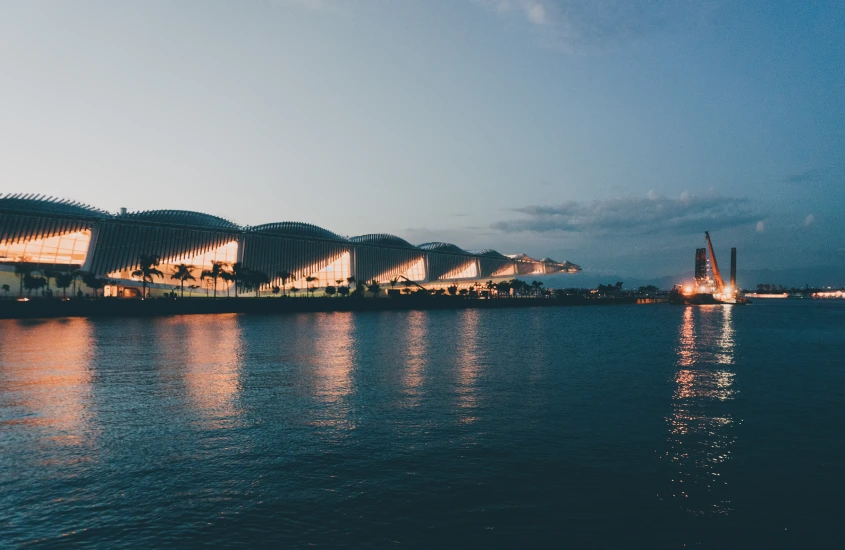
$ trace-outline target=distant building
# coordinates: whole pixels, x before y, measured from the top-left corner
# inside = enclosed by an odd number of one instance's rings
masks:
[[[169,289],[174,284],[169,278],[174,265],[187,264],[195,267],[196,282],[206,289],[210,281],[199,282],[200,272],[210,268],[212,262],[237,263],[265,273],[271,281],[266,287],[283,286],[281,273],[289,272],[285,286],[324,288],[331,285],[345,284],[350,277],[362,282],[375,280],[384,285],[397,278],[435,287],[452,285],[467,286],[476,281],[513,278],[522,275],[578,272],[580,267],[569,262],[558,262],[547,258],[536,260],[523,254],[505,255],[489,249],[474,254],[449,243],[433,242],[415,246],[400,238],[389,234],[373,234],[347,238],[314,225],[298,222],[283,222],[243,227],[220,217],[197,212],[173,210],[110,213],[79,203],[33,195],[0,195],[0,276],[7,280],[16,263],[29,262],[39,267],[65,271],[76,268],[129,285],[138,280],[130,274],[138,267],[141,254],[159,256],[166,278],[162,281]],[[217,291],[225,291],[232,283],[218,278]]]

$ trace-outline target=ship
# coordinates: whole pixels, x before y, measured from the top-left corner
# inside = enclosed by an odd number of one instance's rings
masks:
[[[706,248],[696,248],[694,283],[674,286],[671,296],[671,302],[691,305],[728,304],[744,305],[749,302],[740,292],[736,284],[736,247],[731,249],[730,283],[726,284],[723,279],[717,262],[709,232],[705,231]]]

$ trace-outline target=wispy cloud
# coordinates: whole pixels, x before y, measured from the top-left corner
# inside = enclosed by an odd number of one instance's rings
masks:
[[[791,175],[781,180],[785,183],[793,185],[810,186],[821,184],[840,183],[845,180],[845,168],[841,167],[830,167],[826,168],[819,168],[807,170],[803,172]]]
[[[706,19],[708,14],[716,9],[724,0],[650,0],[646,1],[628,0],[473,0],[473,1],[504,18],[521,21],[534,29],[543,45],[571,53],[610,47],[668,28],[698,23]]]
[[[506,232],[559,232],[589,235],[601,235],[619,233],[643,235],[663,232],[682,233],[686,234],[752,224],[761,217],[758,206],[748,199],[724,197],[716,195],[694,196],[685,193],[677,198],[669,198],[650,192],[648,197],[625,197],[587,202],[570,201],[556,206],[529,206],[515,210],[525,215],[522,219],[495,222],[491,228]]]

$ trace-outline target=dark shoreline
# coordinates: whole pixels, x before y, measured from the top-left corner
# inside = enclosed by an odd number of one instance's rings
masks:
[[[518,298],[472,299],[447,296],[403,297],[386,298],[248,298],[197,298],[170,300],[162,299],[145,300],[107,299],[42,300],[36,299],[28,301],[0,300],[0,319],[24,319],[70,317],[129,317],[237,313],[264,314],[322,312],[429,310],[440,309],[492,309],[538,307],[587,306],[654,303],[665,303],[665,300],[636,298],[607,298],[595,299],[579,297],[549,298]]]

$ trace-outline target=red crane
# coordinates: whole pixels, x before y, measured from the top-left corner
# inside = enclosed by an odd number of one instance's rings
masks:
[[[720,273],[710,237],[708,231],[705,231],[706,240],[708,245],[710,255],[714,280],[716,284],[717,289],[720,293],[724,291],[724,283]]]

